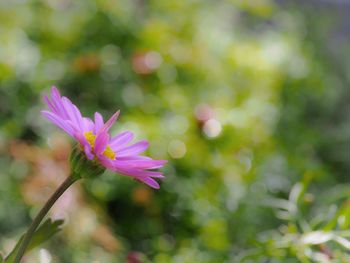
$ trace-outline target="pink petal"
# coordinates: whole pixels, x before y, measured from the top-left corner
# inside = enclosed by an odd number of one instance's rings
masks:
[[[94,131],[92,130],[94,130],[94,126],[95,126],[93,121],[89,118],[83,117],[83,128],[84,132]]]
[[[83,134],[79,132],[75,132],[74,134],[74,138],[81,144],[84,146],[86,145],[90,145],[89,144],[86,139],[84,135]]]
[[[42,115],[45,117],[57,126],[62,129],[67,133],[73,137],[74,137],[75,130],[74,129],[66,120],[64,120],[55,114],[48,111],[41,111]]]
[[[136,179],[146,184],[155,189],[159,189],[160,187],[159,183],[153,179],[149,177],[145,177],[147,178],[138,178]]]
[[[57,86],[52,86],[51,88],[51,92],[53,95],[54,96],[60,98],[61,96],[60,92],[59,91],[56,87]]]
[[[103,129],[103,131],[107,132],[111,127],[117,119],[120,113],[120,110],[117,111],[117,112],[113,114],[113,115],[104,125],[102,129]]]
[[[102,156],[100,159],[101,164],[105,166],[107,168],[113,171],[127,176],[132,177],[140,181],[145,183],[150,186],[157,189],[159,188],[159,184],[153,179],[150,177],[157,178],[162,178],[164,177],[161,172],[153,171],[149,171],[131,167],[128,165],[120,165],[118,162],[110,160]]]
[[[77,127],[79,131],[84,131],[84,123],[83,118],[79,110],[68,98],[64,97],[62,97],[56,87],[53,86],[51,90],[51,98],[44,96],[44,100],[45,102],[48,106],[51,111],[63,120],[67,120],[71,121],[74,125],[74,127]]]
[[[94,156],[92,152],[91,147],[89,144],[86,144],[84,147],[84,151],[89,160],[93,160],[94,158]]]
[[[56,107],[56,105],[55,105],[50,101],[49,97],[45,95],[44,97],[44,101],[52,112],[56,114],[59,114],[59,112]]]
[[[98,157],[101,164],[108,169],[112,170],[113,172],[113,170],[114,164],[113,166],[112,160],[107,157],[103,155],[99,155]]]
[[[133,161],[137,160],[135,161],[141,160],[146,161],[146,160],[150,161],[148,160],[153,160],[152,158],[145,156],[135,155],[131,155],[133,156],[123,156],[119,157],[118,155],[117,160],[120,161]]]
[[[97,112],[95,112],[94,117],[95,127],[94,132],[95,130],[95,134],[97,134],[103,126],[104,124],[103,118],[101,114]]]
[[[161,172],[155,171],[149,171],[136,168],[128,166],[118,165],[113,161],[109,163],[111,164],[107,164],[108,166],[107,168],[111,169],[113,171],[129,176],[137,178],[149,177],[162,178],[164,177]]]
[[[142,172],[141,170],[141,175],[136,177],[141,178],[146,177],[159,178],[164,178],[163,174],[161,173],[163,172],[151,171],[143,170]]]
[[[142,140],[144,141],[140,141],[132,145],[119,150],[117,153],[117,156],[121,156],[119,157],[131,155],[136,155],[145,151],[149,146],[149,145],[148,141]]]
[[[143,182],[152,187],[157,189],[159,188],[159,184],[153,179],[150,176],[157,178],[163,178],[162,174],[160,172],[144,171],[140,171],[129,169],[117,169],[120,170],[115,172],[117,172],[125,175],[130,176],[138,180]]]
[[[128,143],[133,139],[134,135],[134,134],[128,131],[121,133],[111,139],[110,143],[110,147],[115,151],[117,151],[123,147],[124,145]]]
[[[162,167],[167,161],[165,160],[124,160],[118,160],[118,156],[116,162],[115,160],[116,165],[128,166],[131,167],[141,169],[157,169]]]
[[[80,130],[83,131],[83,120],[80,112],[78,109],[68,98],[64,97],[62,98],[62,102],[64,106],[64,108],[67,114],[69,119],[75,124],[75,126],[79,127]]]
[[[53,105],[54,105],[57,111],[57,113],[61,118],[65,119],[69,119],[68,115],[63,104],[61,96],[59,92],[56,87],[53,86],[51,90],[51,101]]]
[[[96,155],[102,154],[106,148],[109,140],[109,136],[107,132],[101,132],[97,134],[94,147],[94,151]]]

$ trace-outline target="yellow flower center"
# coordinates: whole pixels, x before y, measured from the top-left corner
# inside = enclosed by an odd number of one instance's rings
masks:
[[[86,139],[90,145],[92,149],[92,151],[94,151],[94,147],[96,138],[96,135],[92,133],[94,132],[88,131],[90,132],[85,132],[84,135]],[[114,160],[116,158],[116,154],[115,153],[108,144],[104,152],[103,153],[104,156],[110,159]]]

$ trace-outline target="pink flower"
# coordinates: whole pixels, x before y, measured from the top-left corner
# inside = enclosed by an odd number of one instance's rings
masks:
[[[63,130],[79,142],[88,159],[96,161],[106,168],[121,174],[132,177],[154,188],[159,189],[159,183],[152,178],[163,178],[162,172],[152,170],[160,168],[168,161],[164,160],[154,160],[148,157],[138,155],[148,149],[149,143],[145,140],[129,145],[135,135],[129,131],[123,132],[111,138],[108,132],[111,127],[114,123],[119,115],[119,110],[105,123],[100,113],[96,112],[94,116],[94,121],[89,118],[83,117],[77,107],[66,97],[62,97],[56,87],[52,87],[51,92],[51,98],[45,95],[44,100],[51,111],[42,111],[43,116]]]

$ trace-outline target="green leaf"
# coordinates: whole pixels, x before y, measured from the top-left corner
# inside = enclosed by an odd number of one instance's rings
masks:
[[[39,226],[39,227],[35,232],[31,241],[26,251],[28,251],[40,245],[49,239],[54,235],[62,229],[60,228],[64,221],[62,220],[58,220],[52,221],[51,219],[47,219],[44,223]],[[22,235],[20,239],[14,248],[5,259],[5,263],[12,263],[15,257],[21,243],[24,237],[24,235]]]

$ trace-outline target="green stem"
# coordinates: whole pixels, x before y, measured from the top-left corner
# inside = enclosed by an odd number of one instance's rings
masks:
[[[22,242],[21,243],[13,263],[20,263],[20,261],[26,250],[31,240],[33,235],[43,219],[50,209],[58,199],[74,182],[78,180],[78,178],[71,176],[70,176],[66,178],[66,179],[46,203],[35,218],[31,225],[30,226]]]

